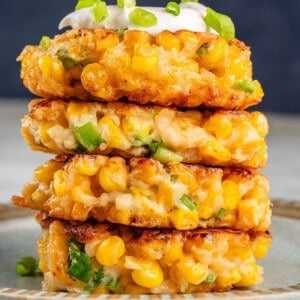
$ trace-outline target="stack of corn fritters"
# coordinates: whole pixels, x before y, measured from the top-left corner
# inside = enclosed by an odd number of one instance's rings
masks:
[[[252,68],[249,48],[235,38],[229,40],[217,34],[181,30],[176,32],[166,31],[151,35],[144,30],[126,30],[122,33],[112,30],[100,29],[71,29],[51,39],[46,39],[38,46],[27,46],[17,60],[22,62],[21,75],[26,87],[35,94],[45,99],[31,100],[28,114],[22,119],[22,132],[25,140],[32,149],[58,155],[36,169],[33,178],[24,188],[22,197],[13,197],[14,204],[40,210],[37,219],[43,230],[43,236],[38,240],[39,266],[44,274],[44,288],[49,291],[64,290],[75,292],[141,294],[192,293],[206,291],[224,291],[237,286],[249,286],[262,282],[262,269],[255,261],[265,256],[272,239],[268,232],[271,216],[268,181],[257,169],[265,166],[267,155],[265,138],[268,131],[267,121],[263,113],[244,110],[260,102],[263,96],[260,84],[252,79]]]

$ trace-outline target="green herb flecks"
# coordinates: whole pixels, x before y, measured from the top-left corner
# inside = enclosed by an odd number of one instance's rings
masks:
[[[220,208],[218,212],[216,213],[215,218],[215,219],[220,221],[223,220],[226,214],[226,210],[224,208]]]
[[[196,54],[200,56],[203,55],[207,54],[209,51],[209,45],[210,47],[209,43],[205,43],[203,44],[202,44],[196,52]]]
[[[50,45],[51,39],[49,36],[44,36],[46,35],[42,36],[41,41],[40,39],[39,46],[45,51],[47,51]]]
[[[214,275],[212,274],[208,274],[208,275],[205,280],[205,282],[209,284],[213,284],[214,280]]]
[[[191,200],[193,199],[191,199],[186,195],[184,194],[180,199],[180,200],[189,210],[194,211],[197,207],[196,203]]]
[[[16,273],[21,276],[24,276],[33,275],[36,271],[38,267],[38,263],[36,259],[35,258],[30,256],[25,256],[27,257],[23,257],[17,262],[16,267]]]
[[[255,86],[251,80],[243,79],[241,80],[239,80],[235,81],[234,85],[236,89],[242,90],[250,94],[254,93],[255,91]]]

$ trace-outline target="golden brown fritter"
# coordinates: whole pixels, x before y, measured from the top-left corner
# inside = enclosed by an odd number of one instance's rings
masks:
[[[130,101],[142,104],[153,103],[164,106],[193,107],[203,106],[230,109],[244,109],[260,102],[263,96],[263,91],[258,81],[252,81],[252,67],[249,48],[240,41],[236,39],[228,41],[221,36],[205,33],[198,33],[182,30],[175,33],[164,31],[154,36],[142,31],[127,30],[121,37],[113,30],[99,29],[91,30],[73,29],[55,37],[46,50],[39,46],[27,46],[17,59],[22,63],[21,76],[26,87],[35,94],[47,98],[75,98],[86,100],[115,101],[124,97]]]
[[[95,224],[89,223],[73,224],[57,220],[42,220],[43,234],[38,241],[38,251],[40,259],[39,267],[44,274],[43,288],[49,291],[66,290],[70,292],[91,292],[95,294],[106,294],[110,293],[125,294],[159,294],[192,293],[207,291],[224,291],[234,287],[251,286],[262,282],[262,267],[257,265],[256,260],[264,257],[270,245],[272,238],[268,233],[248,234],[244,232],[229,230],[210,230],[196,229],[192,231],[162,230],[154,230],[140,229],[113,224]]]
[[[251,230],[264,231],[269,228],[271,215],[270,202],[268,195],[269,187],[268,180],[256,170],[249,171],[240,169],[228,168],[223,169],[177,163],[162,164],[150,158],[133,158],[128,162],[119,157],[113,157],[86,155],[77,155],[69,158],[61,156],[47,162],[35,170],[34,177],[24,188],[23,197],[14,197],[14,203],[21,206],[25,206],[47,212],[50,216],[70,220],[85,221],[90,218],[94,218],[100,221],[106,220],[111,222],[140,227],[149,227],[175,228],[181,230],[193,229],[197,227],[230,227],[245,231]]]
[[[166,108],[154,106],[140,106],[132,104],[116,103],[107,104],[96,102],[49,100],[34,100],[29,105],[29,114],[22,119],[22,128],[24,139],[33,149],[58,154],[71,153],[82,153],[119,155],[125,157],[147,157],[151,156],[160,161],[180,161],[188,163],[199,163],[216,166],[229,166],[257,168],[264,168],[267,158],[267,150],[265,138],[268,131],[268,123],[266,117],[261,112],[230,111],[226,110],[212,111],[204,111],[192,110],[180,111],[173,108]]]

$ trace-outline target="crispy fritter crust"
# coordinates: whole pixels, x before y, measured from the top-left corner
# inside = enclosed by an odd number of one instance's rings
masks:
[[[251,230],[264,231],[269,228],[271,215],[270,202],[268,195],[269,187],[267,179],[255,170],[249,171],[240,169],[224,168],[211,168],[198,165],[189,165],[177,163],[162,164],[152,159],[146,158],[133,158],[128,162],[119,157],[113,157],[86,155],[77,155],[69,158],[61,156],[47,162],[35,170],[34,179],[24,187],[23,197],[14,197],[13,202],[20,206],[25,206],[48,212],[50,216],[70,220],[77,220],[84,221],[90,218],[133,226],[153,228],[153,227],[174,228],[181,230],[193,229],[199,226],[203,228],[230,227],[245,231]]]
[[[113,291],[101,284],[93,292],[98,294],[114,292],[120,294],[159,294],[194,293],[208,291],[224,291],[237,286],[248,286],[260,283],[262,279],[263,268],[257,265],[256,260],[262,258],[267,252],[272,239],[269,233],[248,233],[230,230],[208,230],[198,229],[191,231],[161,230],[149,230],[110,224],[94,224],[90,223],[72,224],[61,221],[48,219],[40,221],[43,227],[43,235],[38,241],[38,249],[40,260],[40,268],[44,274],[43,288],[49,291],[66,290],[70,292],[82,292],[87,284],[70,276],[67,271],[68,265],[68,256],[67,241],[72,238],[84,244],[84,251],[90,257],[94,270],[99,269],[106,256],[110,256],[109,260],[115,258],[115,263],[109,266],[104,265],[104,281],[119,279],[118,287]],[[116,249],[117,245],[124,244],[122,251],[117,253],[102,246],[104,244],[109,244]],[[207,283],[209,273],[213,282]],[[137,278],[135,272],[141,272],[141,277]],[[145,287],[151,283],[152,287]]]
[[[212,111],[207,110],[203,111],[193,110],[180,111],[173,108],[166,108],[154,106],[140,106],[132,104],[118,103],[105,104],[93,102],[50,100],[33,100],[29,105],[29,114],[22,119],[22,131],[25,140],[33,150],[43,151],[58,154],[83,152],[74,133],[73,127],[89,122],[93,123],[104,141],[89,154],[119,155],[125,157],[149,157],[149,149],[146,144],[152,141],[163,142],[166,148],[182,156],[184,163],[199,163],[216,166],[229,166],[257,168],[264,168],[267,158],[267,150],[265,138],[268,131],[268,123],[266,117],[260,112],[230,111],[226,110]]]
[[[46,51],[38,46],[26,46],[18,58],[21,63],[21,76],[26,87],[35,94],[47,98],[77,98],[83,100],[115,101],[125,97],[130,101],[142,104],[153,103],[164,106],[193,107],[203,106],[230,109],[244,109],[260,102],[263,96],[262,88],[257,81],[253,81],[254,87],[254,92],[246,92],[236,87],[236,81],[241,80],[252,80],[252,67],[249,48],[240,41],[235,39],[228,42],[223,37],[206,33],[196,33],[182,30],[175,33],[165,31],[153,37],[144,31],[126,30],[121,38],[115,31],[103,29],[89,30],[73,29],[55,37]],[[202,47],[206,50],[200,55],[196,52]]]

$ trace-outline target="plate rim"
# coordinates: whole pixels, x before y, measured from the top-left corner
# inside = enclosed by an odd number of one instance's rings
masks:
[[[75,299],[82,299],[86,298],[91,299],[112,300],[117,299],[136,300],[138,299],[143,300],[147,299],[152,300],[165,300],[175,297],[172,295],[102,295],[78,294],[63,292],[49,292],[41,290],[22,289],[6,287],[2,287],[0,283],[0,298],[27,299],[36,299],[47,300],[61,298],[68,300]],[[280,299],[300,299],[300,281],[298,284],[285,287],[265,289],[256,288],[256,287],[246,289],[241,288],[237,288],[225,293],[220,293],[216,292],[212,293],[186,294],[182,294],[175,295],[177,300],[190,300],[200,298],[198,297],[205,298],[230,299],[233,297],[241,299],[255,299],[259,296],[262,296],[264,300],[273,298]],[[274,199],[272,202],[272,215],[300,220],[300,202],[281,199]],[[0,204],[0,222],[23,217],[32,217],[37,213],[29,208],[16,207],[9,204]]]

